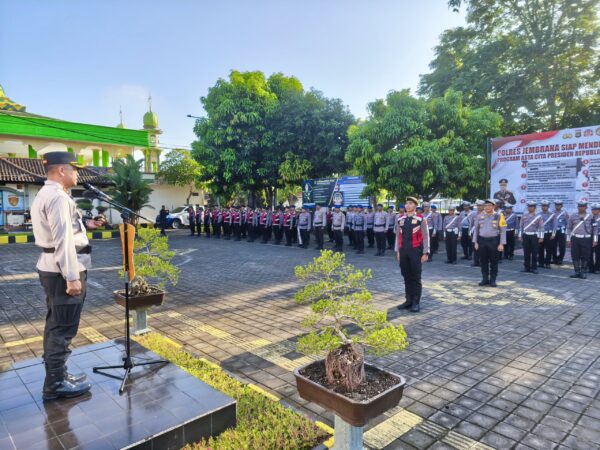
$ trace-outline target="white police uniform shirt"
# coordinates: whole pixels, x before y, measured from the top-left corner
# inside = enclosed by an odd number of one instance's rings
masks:
[[[66,193],[61,183],[48,180],[36,196],[31,207],[31,217],[35,242],[37,246],[44,248],[55,248],[54,253],[42,253],[37,261],[36,268],[41,271],[57,273],[61,273],[67,281],[79,280],[81,271],[91,268],[91,254],[77,254],[77,250],[81,249],[89,245],[86,230],[79,212],[73,199]]]

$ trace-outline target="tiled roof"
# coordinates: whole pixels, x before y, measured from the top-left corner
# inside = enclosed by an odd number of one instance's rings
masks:
[[[20,158],[6,158],[0,157],[0,182],[23,183],[43,184],[46,178],[45,171],[42,160],[38,159]],[[87,182],[96,185],[103,186],[112,185],[110,179],[106,176],[108,169],[101,167],[87,167],[78,171],[78,180],[80,184]]]

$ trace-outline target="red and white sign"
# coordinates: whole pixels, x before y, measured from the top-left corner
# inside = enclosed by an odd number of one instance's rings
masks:
[[[545,200],[551,201],[562,200],[566,210],[576,210],[576,201],[600,202],[600,126],[594,126],[561,130],[492,139],[491,172],[491,190],[493,196],[499,189],[499,180],[508,179],[508,190],[512,192],[516,201],[515,212],[524,212],[526,201],[531,200],[538,202]]]

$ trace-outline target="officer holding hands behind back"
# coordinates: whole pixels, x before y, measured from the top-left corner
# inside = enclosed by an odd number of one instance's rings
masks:
[[[68,152],[47,152],[44,157],[43,163],[47,172],[47,181],[36,196],[31,208],[31,214],[35,244],[43,249],[36,265],[41,283],[46,294],[47,312],[43,343],[43,353],[46,375],[43,387],[43,400],[75,397],[88,392],[91,387],[84,374],[71,375],[67,371],[66,362],[71,352],[69,345],[77,333],[86,292],[87,271],[91,265],[91,248],[87,236],[86,229],[96,229],[104,224],[104,219],[87,219],[85,225],[74,201],[67,191],[78,184],[77,170],[83,167],[77,164],[75,155]]]

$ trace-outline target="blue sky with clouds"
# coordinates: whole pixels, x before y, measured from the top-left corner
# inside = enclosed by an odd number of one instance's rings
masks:
[[[298,77],[305,87],[315,87],[331,97],[340,97],[357,117],[365,117],[367,102],[385,96],[390,89],[416,88],[421,74],[426,73],[440,34],[445,29],[464,24],[464,16],[448,9],[445,0],[301,0],[231,0],[211,1],[189,0],[101,0],[72,1],[58,0],[0,0],[0,82],[9,97],[26,106],[30,112],[68,120],[115,126],[119,120],[119,105],[123,108],[124,124],[130,128],[141,128],[149,92],[163,132],[162,144],[169,146],[188,146],[193,139],[193,120],[186,118],[187,114],[202,115],[200,99],[219,77],[226,77],[231,69],[279,72]]]

